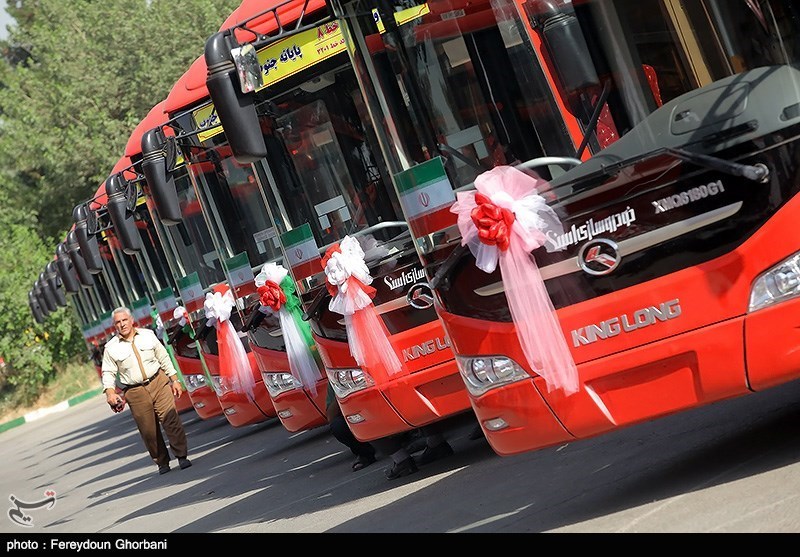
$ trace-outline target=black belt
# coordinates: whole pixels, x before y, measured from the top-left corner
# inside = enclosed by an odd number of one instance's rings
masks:
[[[136,387],[148,385],[156,379],[158,375],[158,372],[151,377],[145,381],[136,384],[130,385],[124,384],[123,386],[123,390],[126,391],[129,389]]]

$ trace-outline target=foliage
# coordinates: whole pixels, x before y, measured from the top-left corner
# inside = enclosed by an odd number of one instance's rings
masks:
[[[51,314],[46,323],[40,325],[34,321],[27,302],[27,294],[33,282],[31,278],[39,275],[44,266],[42,262],[53,256],[50,249],[34,231],[32,215],[10,203],[6,194],[0,189],[0,204],[4,209],[0,214],[0,228],[6,231],[0,238],[0,353],[5,361],[3,381],[15,389],[23,401],[32,400],[37,395],[39,386],[51,378],[54,370],[53,363],[77,353],[83,345],[81,334],[71,313],[62,311]]]
[[[154,105],[165,99],[173,85],[203,51],[205,42],[239,4],[239,0],[183,0],[179,3],[162,0],[7,0],[9,14],[17,20],[6,41],[0,41],[0,231],[0,355],[7,364],[0,374],[0,388],[11,385],[26,398],[35,397],[38,388],[52,379],[56,365],[87,352],[75,314],[70,307],[51,313],[42,325],[33,321],[26,295],[72,224],[72,207],[93,196],[123,154],[131,132]]]
[[[7,64],[0,64],[0,116],[0,183],[33,212],[45,216],[39,223],[41,238],[54,236],[71,226],[71,210],[76,204],[93,196],[123,155],[130,133],[153,106],[165,98],[176,81],[197,57],[202,55],[205,42],[239,3],[232,0],[183,0],[179,3],[162,0],[69,0],[29,0],[21,4],[25,18],[9,36]]]
[[[94,366],[83,358],[79,357],[63,363],[53,364],[56,370],[53,378],[41,388],[39,395],[34,401],[26,400],[17,391],[10,389],[0,389],[0,425],[23,416],[29,412],[42,408],[50,407],[79,395],[99,389],[98,376]]]

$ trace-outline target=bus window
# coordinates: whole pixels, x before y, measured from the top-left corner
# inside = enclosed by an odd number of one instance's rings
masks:
[[[338,241],[348,234],[352,234],[383,222],[396,221],[399,210],[392,195],[382,193],[389,182],[386,170],[373,154],[364,130],[363,119],[365,115],[353,98],[360,98],[352,70],[337,69],[326,72],[312,83],[322,83],[325,87],[304,85],[274,99],[263,126],[269,130],[265,137],[270,153],[290,167],[281,169],[280,165],[270,164],[271,171],[278,174],[275,180],[286,216],[291,228],[309,223],[319,246],[326,246]]]
[[[224,272],[209,232],[187,170],[185,166],[179,166],[173,174],[183,220],[180,224],[163,228],[171,244],[177,255],[177,259],[182,266],[184,277],[197,271],[201,284],[206,285],[215,284],[224,281]]]
[[[229,155],[230,150],[227,146],[217,147],[203,147],[191,146],[192,153],[190,168],[203,195],[210,200],[209,205],[222,243],[230,252],[231,256],[245,251],[252,266],[258,266],[280,256],[280,251],[275,240],[275,231],[268,214],[260,209],[264,203],[252,169],[249,165],[242,165]]]

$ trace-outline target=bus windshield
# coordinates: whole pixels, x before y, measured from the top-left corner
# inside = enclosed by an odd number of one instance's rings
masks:
[[[396,132],[410,125],[426,133],[445,158],[454,188],[469,186],[477,175],[498,165],[526,166],[540,157],[566,157],[586,162],[609,150],[602,164],[632,158],[660,147],[688,146],[697,151],[714,151],[716,138],[727,140],[737,129],[746,134],[748,126],[730,116],[742,111],[747,93],[771,77],[768,68],[796,64],[800,55],[800,36],[793,32],[800,16],[797,5],[789,0],[758,1],[724,0],[642,2],[638,1],[500,0],[433,0],[426,3],[396,2],[392,20],[368,0],[345,5],[342,9],[352,25],[358,25],[365,38],[365,73],[377,81],[395,119],[382,122],[386,143],[401,144],[402,151],[418,161],[430,157],[429,146],[414,144],[416,134]],[[549,180],[564,172],[560,166],[536,167],[536,172]],[[672,101],[672,113],[653,119],[650,115]],[[675,142],[664,144],[666,134],[676,136]],[[635,130],[635,141],[620,142]],[[402,170],[402,161],[395,160],[395,170]],[[397,54],[397,44],[404,46],[402,56]],[[692,91],[715,93],[693,96]],[[597,170],[591,164],[583,172]]]

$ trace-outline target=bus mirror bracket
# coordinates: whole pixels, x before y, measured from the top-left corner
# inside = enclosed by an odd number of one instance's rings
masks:
[[[258,118],[253,95],[243,93],[236,66],[232,58],[231,51],[239,46],[230,29],[213,35],[206,42],[204,54],[208,69],[206,83],[209,94],[231,148],[234,157],[239,163],[246,164],[253,163],[267,156],[266,146]]]
[[[125,181],[120,173],[115,173],[106,180],[107,208],[115,233],[121,244],[123,252],[128,255],[133,255],[141,251],[142,246],[141,241],[135,222],[133,210],[136,204],[137,190],[134,184]]]
[[[158,127],[144,133],[141,141],[142,153],[142,171],[158,212],[159,218],[163,224],[169,226],[176,225],[182,222],[182,214],[172,171],[175,167],[177,158],[177,149],[174,138],[165,138],[162,128]]]

